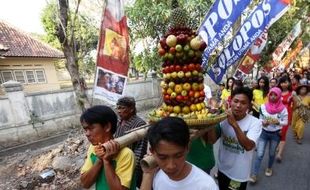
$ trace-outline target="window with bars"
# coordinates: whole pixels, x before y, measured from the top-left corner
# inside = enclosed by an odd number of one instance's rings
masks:
[[[17,70],[19,71],[14,71],[14,73],[16,81],[20,82],[21,83],[26,83],[25,76],[24,77],[24,72],[21,70]]]
[[[34,72],[35,71],[29,70],[24,71],[26,72],[27,83],[35,83],[36,82]]]
[[[2,71],[1,74],[2,74],[3,82],[6,82],[10,80],[14,80],[13,77],[13,75],[11,71]]]
[[[36,73],[37,82],[39,83],[45,83],[46,81],[45,77],[44,72],[43,70],[37,70],[35,71]]]
[[[47,83],[45,73],[43,69],[38,69],[40,70],[10,70],[0,71],[0,84],[1,84],[10,80],[14,80],[20,82],[24,84],[43,83]]]

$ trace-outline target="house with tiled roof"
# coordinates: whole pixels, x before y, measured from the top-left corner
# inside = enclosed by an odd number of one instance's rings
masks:
[[[16,28],[5,22],[0,20],[0,84],[12,80],[17,81],[23,84],[25,92],[35,92],[60,89],[60,84],[58,80],[54,63],[60,60],[64,59],[64,53],[32,37],[28,34]]]

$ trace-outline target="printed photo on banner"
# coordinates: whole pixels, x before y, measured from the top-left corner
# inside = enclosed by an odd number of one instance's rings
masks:
[[[101,99],[103,99],[111,103],[116,103],[116,102],[124,93],[127,80],[127,77],[118,74],[102,68],[98,67],[97,68],[97,73],[94,88],[94,97]]]
[[[102,88],[112,93],[116,93],[120,95],[122,95],[124,90],[124,86],[126,78],[127,77],[125,77],[101,68],[98,68],[97,74],[96,85],[97,87]]]
[[[238,69],[237,69],[233,77],[238,80],[244,81],[247,77],[248,75],[240,70]]]

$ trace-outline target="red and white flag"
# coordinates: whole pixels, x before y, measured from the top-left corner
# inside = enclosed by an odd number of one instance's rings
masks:
[[[127,80],[127,74],[129,66],[129,36],[127,24],[127,19],[124,13],[124,0],[106,0],[106,7],[104,8],[100,32],[99,43],[97,53],[97,62],[96,77],[94,87],[94,96],[97,98],[106,100],[116,102],[119,97],[123,95]]]
[[[265,47],[267,42],[268,34],[268,32],[266,28],[263,33],[258,37],[252,45],[251,47],[238,66],[238,67],[234,75],[234,78],[244,81],[245,79],[253,69],[255,63],[260,60],[260,55],[262,51]]]

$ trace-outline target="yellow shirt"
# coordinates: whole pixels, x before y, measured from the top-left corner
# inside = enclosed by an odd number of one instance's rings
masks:
[[[117,156],[113,159],[117,162],[116,166],[115,171],[116,174],[119,178],[121,182],[121,185],[125,187],[130,188],[133,177],[135,165],[135,156],[133,152],[129,148],[125,147],[126,148],[121,149]],[[87,156],[87,157],[84,164],[81,169],[81,173],[83,173],[89,170],[90,170],[93,165],[91,160],[90,157],[92,153],[95,154],[94,147],[93,145],[90,145],[88,149]]]
[[[268,97],[267,95],[264,99],[263,95],[263,91],[258,89],[254,89],[253,92],[253,99],[254,103],[258,106],[260,106],[265,103],[267,102],[268,98],[266,97]]]
[[[222,90],[222,92],[221,99],[227,101],[229,96],[231,96],[231,90],[228,89],[228,91],[226,88]]]

